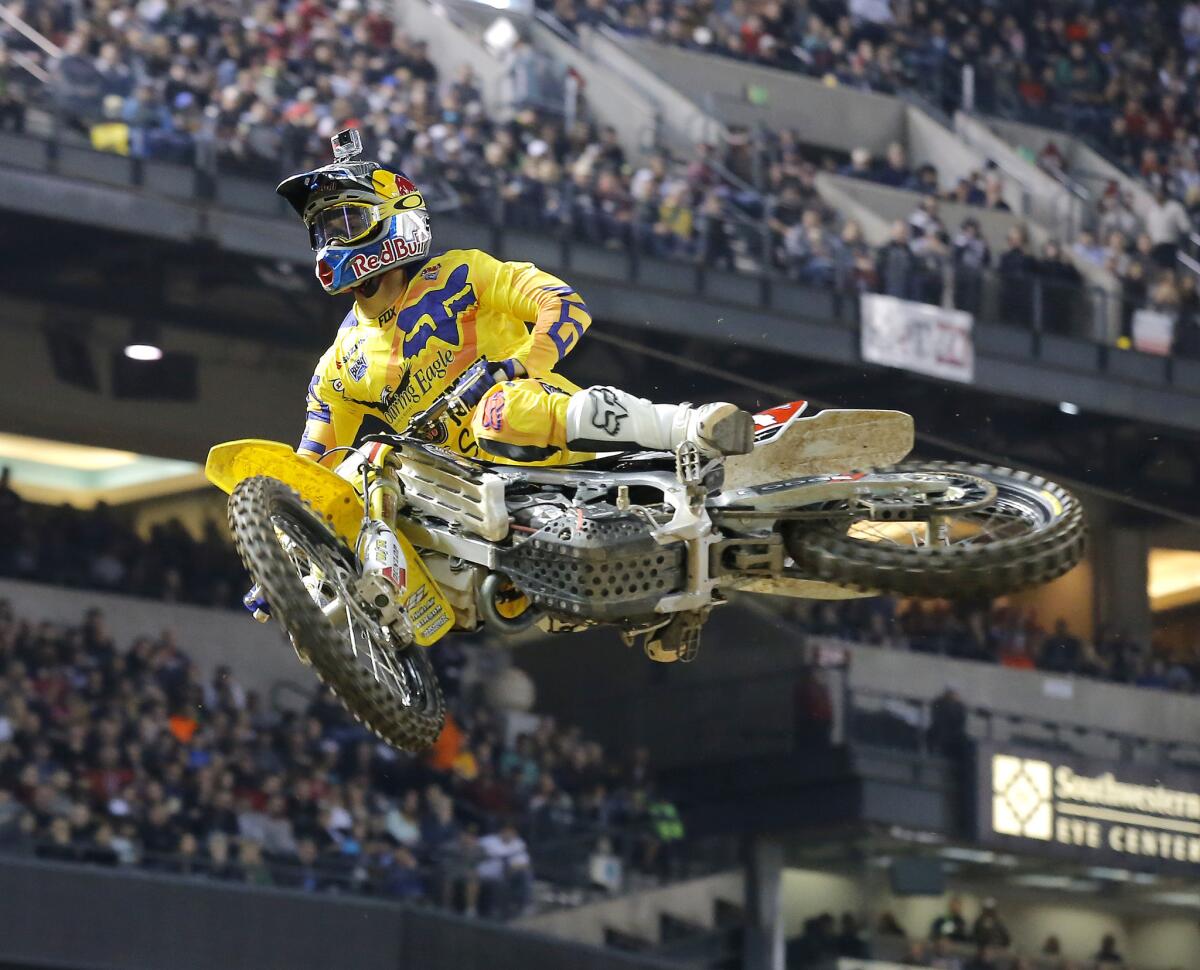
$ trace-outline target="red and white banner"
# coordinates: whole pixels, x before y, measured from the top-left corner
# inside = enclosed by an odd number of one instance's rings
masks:
[[[1132,341],[1134,349],[1141,352],[1162,355],[1170,354],[1174,339],[1175,321],[1173,316],[1152,309],[1140,309],[1134,313],[1132,320]]]
[[[860,298],[861,319],[860,346],[862,358],[866,361],[964,383],[972,383],[974,374],[973,316],[969,313],[883,295],[863,293]]]

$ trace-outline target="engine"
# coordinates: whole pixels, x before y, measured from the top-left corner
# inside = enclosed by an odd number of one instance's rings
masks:
[[[498,566],[541,610],[575,620],[627,621],[653,617],[659,599],[681,589],[685,583],[686,560],[684,543],[659,544],[652,535],[652,525],[644,514],[601,501],[574,506],[561,493],[545,492],[508,499],[514,530],[525,536],[500,552]]]

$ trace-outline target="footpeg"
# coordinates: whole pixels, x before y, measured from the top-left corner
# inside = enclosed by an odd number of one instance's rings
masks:
[[[676,475],[679,482],[687,488],[698,486],[702,483],[702,456],[699,448],[694,442],[684,441],[675,449],[676,467]]]

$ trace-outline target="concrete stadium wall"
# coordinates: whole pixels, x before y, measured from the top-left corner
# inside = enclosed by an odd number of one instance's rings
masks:
[[[442,79],[450,79],[463,67],[470,67],[479,80],[479,87],[489,111],[499,114],[507,107],[510,99],[510,88],[506,65],[487,50],[472,34],[455,23],[444,8],[434,6],[422,0],[389,0],[395,17],[405,32],[418,39],[426,41],[435,52]]]
[[[640,64],[723,123],[753,127],[760,124],[798,129],[807,143],[846,152],[857,146],[865,146],[874,154],[882,154],[890,142],[905,140],[905,104],[896,98],[828,84],[790,72],[667,46],[646,39],[621,37],[621,44]],[[751,85],[766,91],[766,105],[756,107],[747,100],[746,91]]]
[[[599,121],[614,128],[623,147],[638,156],[655,147],[660,127],[659,113],[651,96],[637,87],[635,82],[629,75],[609,71],[595,59],[557,35],[553,30],[536,21],[529,21],[528,28],[534,46],[552,57],[559,63],[574,70],[583,79],[583,97],[589,112]]]
[[[1016,714],[1032,720],[1053,721],[1140,736],[1161,741],[1196,741],[1200,736],[1200,698],[1040,672],[1015,670],[998,666],[903,651],[857,646],[850,648],[852,656],[850,679],[852,687],[932,699],[950,685],[955,685],[968,705]]]
[[[579,34],[584,51],[599,65],[600,69],[637,87],[655,107],[660,120],[659,133],[665,145],[682,157],[689,158],[694,154],[696,143],[716,142],[721,126],[683,92],[651,68],[632,52],[624,37],[620,44],[606,33],[589,28],[581,28]]]
[[[987,118],[986,123],[1012,144],[1026,149],[1036,156],[1051,141],[1064,153],[1071,174],[1083,182],[1087,189],[1095,195],[1101,191],[1107,181],[1114,181],[1132,196],[1136,213],[1144,213],[1153,200],[1152,194],[1144,183],[1129,176],[1079,139],[1057,130],[1007,119]]]
[[[332,967],[377,970],[418,967],[422,970],[615,970],[667,970],[678,965],[642,956],[583,946],[496,924],[349,896],[309,894],[83,866],[43,863],[0,856],[0,962],[86,970],[260,970],[285,967],[291,970],[327,970]]]
[[[817,179],[823,193],[832,189],[871,211],[885,228],[882,234],[873,238],[869,233],[867,237],[872,244],[879,245],[887,242],[892,221],[899,220],[905,221],[919,206],[924,195],[914,191],[896,188],[846,176],[823,173]],[[1005,236],[1014,225],[1028,225],[1033,245],[1039,245],[1049,237],[1039,225],[1030,223],[1014,212],[991,210],[949,202],[941,202],[939,210],[943,221],[951,235],[955,234],[963,221],[969,217],[978,220],[982,234],[992,249],[994,260],[1006,247]]]
[[[605,929],[610,927],[649,941],[659,940],[660,915],[667,914],[710,929],[715,926],[714,904],[718,900],[744,905],[744,874],[733,872],[695,879],[669,886],[636,892],[617,898],[525,918],[519,922],[521,926],[555,937],[593,945],[603,945]]]
[[[1002,136],[985,120],[959,111],[954,115],[954,129],[965,141],[997,162],[1002,171],[1017,178],[1028,194],[1030,205],[1030,217],[1042,223],[1058,237],[1067,242],[1073,239],[1084,222],[1084,203],[1057,180],[1042,170],[1024,154]]]
[[[985,168],[988,158],[984,153],[973,147],[921,109],[911,105],[906,107],[906,137],[910,164],[914,168],[924,164],[931,164],[937,169],[941,188],[948,189],[954,186],[958,180]],[[1014,213],[1025,216],[1024,187],[1019,180],[1010,175],[1005,179],[1004,198]]]

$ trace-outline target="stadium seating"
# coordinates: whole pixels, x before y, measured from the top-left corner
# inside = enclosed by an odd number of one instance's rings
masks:
[[[273,178],[326,158],[326,137],[342,125],[360,124],[379,159],[401,165],[439,205],[510,226],[563,233],[609,247],[748,272],[781,271],[808,284],[852,292],[870,290],[987,313],[1042,328],[1091,335],[1106,342],[1131,339],[1134,310],[1147,307],[1176,319],[1175,352],[1200,357],[1200,302],[1192,273],[1169,273],[1171,253],[1137,243],[1134,228],[1061,240],[1052,248],[1036,238],[1002,251],[997,237],[980,250],[967,225],[925,220],[913,199],[904,238],[872,231],[813,190],[814,167],[839,161],[806,151],[796,132],[769,132],[751,153],[737,131],[695,161],[663,151],[640,159],[606,126],[563,119],[562,105],[521,84],[502,113],[487,108],[478,78],[467,68],[447,78],[436,51],[379,15],[298,2],[266,24],[208,11],[177,19],[137,4],[118,5],[105,22],[89,22],[73,4],[40,5],[35,21],[65,51],[46,90],[31,84],[11,61],[0,67],[9,77],[5,121],[18,130],[48,108],[59,137],[84,136],[97,148],[154,160],[193,162],[217,172]],[[963,61],[937,44],[939,19],[957,44],[966,27],[938,8],[899,24],[825,3],[803,24],[777,5],[712,17],[696,9],[563,2],[552,10],[568,26],[604,24],[625,32],[834,79],[849,88],[898,92]],[[1002,176],[986,169],[951,184],[939,184],[937,173],[882,159],[841,166],[852,174],[974,205],[1001,206]],[[1030,294],[1007,309],[977,298],[981,275]],[[46,63],[44,53],[18,33],[2,31],[15,53]],[[754,153],[764,179],[747,182],[747,162]],[[1104,292],[1101,296],[1081,286],[1080,271]],[[1174,210],[1155,224],[1169,226],[1181,216]],[[1058,49],[1051,43],[1043,55],[1051,64]]]
[[[227,666],[205,681],[171,637],[141,638],[127,649],[114,643],[101,613],[92,610],[78,626],[56,621],[29,623],[0,602],[0,850],[46,859],[202,877],[235,883],[287,887],[309,892],[351,892],[502,917],[516,916],[534,904],[534,876],[541,898],[587,898],[669,874],[680,861],[651,819],[661,799],[644,758],[625,766],[571,727],[531,718],[526,731],[508,735],[465,671],[472,656],[455,642],[440,646],[433,657],[452,708],[451,723],[426,758],[403,756],[376,742],[322,689],[300,710],[273,709],[260,692],[244,689]],[[608,878],[596,881],[597,852]]]

